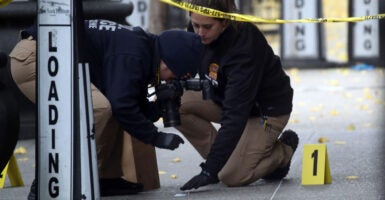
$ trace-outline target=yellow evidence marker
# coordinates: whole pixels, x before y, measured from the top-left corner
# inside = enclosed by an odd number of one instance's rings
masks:
[[[13,1],[11,0],[0,0],[0,7],[6,6],[7,5],[11,2]]]
[[[6,175],[8,175],[12,186],[24,186],[23,180],[17,163],[16,159],[14,155],[12,155],[8,163],[1,173],[0,176],[0,189],[4,187],[5,179],[6,179]]]
[[[302,174],[302,185],[317,185],[330,184],[332,181],[330,170],[327,153],[326,144],[306,144],[303,148]]]

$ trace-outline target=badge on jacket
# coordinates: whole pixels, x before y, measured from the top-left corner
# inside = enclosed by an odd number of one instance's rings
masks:
[[[219,65],[215,63],[211,63],[209,66],[209,77],[214,80],[217,80],[217,74],[219,67]]]
[[[217,86],[218,85],[217,76],[218,71],[219,67],[219,65],[215,63],[211,63],[209,66],[209,72],[208,77],[206,74],[206,78],[210,80],[211,81],[213,86]]]

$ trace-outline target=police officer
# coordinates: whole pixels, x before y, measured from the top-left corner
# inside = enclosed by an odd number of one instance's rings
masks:
[[[283,70],[279,57],[275,55],[263,35],[254,24],[234,21],[201,15],[190,11],[190,30],[200,35],[202,42],[205,46],[205,54],[199,72],[200,78],[209,80],[213,86],[213,96],[211,101],[202,101],[202,95],[198,92],[187,91],[182,98],[181,113],[181,126],[177,127],[191,143],[205,160],[201,165],[201,173],[191,178],[180,190],[186,190],[195,189],[210,184],[218,183],[220,181],[228,186],[243,186],[254,182],[261,178],[268,179],[281,179],[285,177],[289,170],[291,159],[298,144],[298,135],[293,131],[289,130],[283,131],[289,119],[292,110],[293,90],[290,84],[290,79]],[[193,4],[218,10],[224,12],[236,12],[235,0],[191,0]],[[218,131],[211,123],[217,122],[220,126]]]

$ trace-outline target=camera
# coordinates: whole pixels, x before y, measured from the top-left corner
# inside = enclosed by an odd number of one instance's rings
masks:
[[[212,86],[210,81],[206,79],[200,80],[202,79],[189,79],[185,80],[181,80],[179,81],[183,88],[184,88],[187,90],[202,91],[202,95],[204,100],[207,100],[212,98]]]
[[[185,80],[173,80],[164,84],[160,84],[156,89],[157,101],[159,101],[161,112],[161,116],[163,117],[163,121],[164,127],[174,127],[180,125],[180,118],[179,109],[181,102],[181,97],[183,94],[184,89],[198,91],[202,91],[202,95],[204,100],[211,99],[212,95],[212,88],[211,84],[209,80],[191,79]]]

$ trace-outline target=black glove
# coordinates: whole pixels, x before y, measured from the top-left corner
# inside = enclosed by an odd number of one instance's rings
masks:
[[[215,175],[210,174],[205,168],[206,168],[204,163],[201,163],[202,170],[200,174],[196,175],[180,188],[180,190],[187,190],[196,189],[203,186],[210,184],[218,183],[219,181],[217,176]]]
[[[153,145],[159,148],[161,148],[173,150],[179,147],[179,144],[184,144],[184,140],[179,136],[175,134],[169,133],[159,132],[155,138],[153,142]]]

